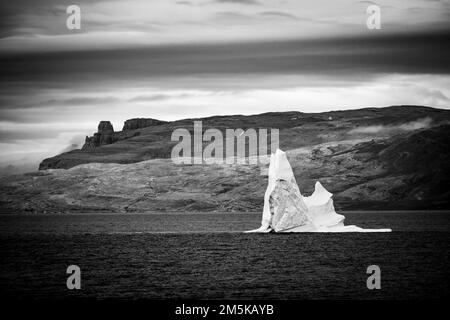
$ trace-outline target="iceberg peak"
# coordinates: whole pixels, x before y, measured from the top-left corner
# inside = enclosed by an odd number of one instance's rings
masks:
[[[308,197],[304,197],[304,200],[308,206],[321,205],[327,203],[332,197],[334,195],[324,188],[322,184],[318,181],[315,184],[314,192]]]
[[[336,213],[334,207],[331,193],[325,189],[319,181],[316,182],[314,192],[308,197],[303,197],[299,189],[293,172],[287,157],[286,153],[277,148],[276,152],[271,154],[268,175],[268,186],[265,193],[261,227],[247,232],[390,232],[392,229],[363,229],[354,225],[344,226],[344,216]]]

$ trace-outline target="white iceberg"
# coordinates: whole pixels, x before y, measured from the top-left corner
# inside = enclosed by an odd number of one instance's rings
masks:
[[[260,233],[275,232],[390,232],[392,229],[364,229],[353,225],[345,226],[344,221],[345,217],[335,212],[332,197],[332,193],[329,192],[317,181],[315,185],[315,189],[312,195],[308,197],[302,196],[295,179],[292,169],[286,156],[286,153],[278,149],[275,154],[271,154],[268,176],[268,185],[264,199],[264,206],[262,218],[261,227],[247,232],[256,232]]]

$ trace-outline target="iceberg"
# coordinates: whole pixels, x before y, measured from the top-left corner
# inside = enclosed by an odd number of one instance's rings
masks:
[[[285,232],[391,232],[391,229],[365,229],[352,225],[344,226],[345,217],[343,215],[336,213],[333,203],[332,194],[325,189],[319,181],[316,182],[314,191],[310,197],[303,197],[300,191],[285,152],[278,149],[275,154],[271,154],[268,175],[268,186],[265,193],[264,200],[264,205],[261,224],[260,228],[245,232],[252,233]]]

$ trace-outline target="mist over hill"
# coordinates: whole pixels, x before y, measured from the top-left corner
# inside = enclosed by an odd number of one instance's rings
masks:
[[[171,141],[171,133],[178,128],[185,128],[192,132],[194,121],[202,121],[203,131],[209,128],[225,129],[272,128],[279,129],[280,148],[286,151],[301,191],[306,196],[313,191],[314,182],[318,180],[333,193],[337,210],[398,209],[449,209],[450,164],[450,111],[417,106],[394,106],[385,108],[372,108],[318,113],[280,112],[248,116],[232,115],[164,122],[154,119],[131,119],[126,121],[122,131],[116,131],[106,119],[99,124],[98,131],[91,137],[87,137],[83,147],[44,160],[40,165],[40,171],[3,179],[0,184],[0,204],[3,212],[84,212],[93,211],[116,212],[175,211],[258,211],[262,209],[264,193],[267,183],[267,176],[261,174],[264,165],[217,164],[207,165],[175,164],[170,158],[171,150],[177,142]],[[248,150],[249,155],[256,150]]]

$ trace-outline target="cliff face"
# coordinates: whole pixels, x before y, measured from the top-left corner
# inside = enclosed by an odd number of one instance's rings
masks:
[[[86,136],[85,143],[82,148],[83,149],[93,148],[113,143],[117,141],[117,137],[114,136],[114,130],[112,124],[108,121],[101,121],[98,126],[98,131],[91,137]]]
[[[148,127],[153,126],[160,125],[166,123],[165,121],[155,120],[157,119],[145,118],[134,118],[125,121],[122,131],[139,129]]]
[[[86,136],[85,145],[81,148],[84,149],[95,148],[100,146],[114,143],[124,138],[129,138],[129,135],[114,132],[113,126],[110,121],[100,121],[98,127],[98,131],[91,137]],[[128,131],[150,127],[160,125],[167,122],[149,118],[133,118],[125,121],[122,131]]]
[[[128,141],[122,141],[141,135],[140,129],[159,126],[168,122],[147,118],[135,118],[124,121],[123,131],[115,131],[110,121],[100,121],[97,132],[90,137],[86,136],[85,142],[82,148],[63,153],[50,158],[44,159],[39,166],[39,170],[63,168],[67,169],[83,163],[98,162],[108,162],[125,163],[136,162],[136,153],[139,153],[138,149],[132,147],[129,154],[122,155],[121,153],[129,149]],[[167,154],[154,149],[152,153],[155,157],[167,157]],[[106,159],[111,156],[110,160]]]

